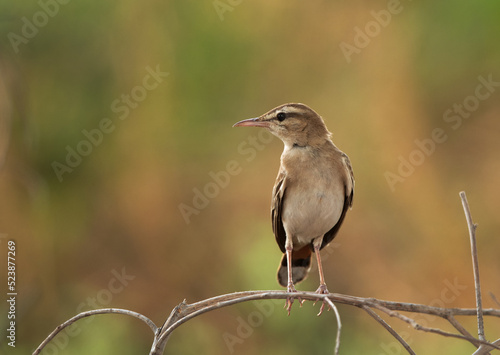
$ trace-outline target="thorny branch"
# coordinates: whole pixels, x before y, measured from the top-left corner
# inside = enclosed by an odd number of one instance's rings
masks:
[[[476,286],[476,292],[477,308],[446,308],[436,307],[419,304],[387,301],[373,298],[367,298],[335,293],[325,294],[319,294],[312,292],[302,292],[290,293],[283,291],[245,291],[222,295],[194,303],[189,305],[185,300],[175,307],[162,327],[158,327],[148,318],[141,314],[127,310],[110,308],[96,310],[80,313],[57,327],[40,345],[32,355],[38,355],[42,350],[60,331],[82,318],[98,314],[113,313],[128,315],[139,319],[146,323],[153,331],[154,337],[150,355],[162,355],[172,332],[182,324],[204,313],[243,302],[268,299],[285,299],[291,296],[311,301],[325,301],[334,311],[337,322],[337,329],[334,354],[338,355],[340,346],[341,322],[339,314],[335,304],[343,304],[357,307],[364,310],[390,333],[406,350],[410,354],[416,354],[409,345],[375,310],[408,323],[416,330],[433,333],[443,336],[466,340],[477,348],[473,355],[483,355],[494,349],[500,349],[500,339],[490,342],[485,340],[484,335],[483,316],[500,317],[500,309],[483,309],[481,303],[479,276],[477,266],[477,253],[475,237],[475,230],[476,226],[472,221],[465,193],[461,191],[460,195],[464,208],[471,238],[471,245]],[[437,316],[447,320],[459,333],[453,333],[424,326],[400,312],[404,312]],[[473,336],[456,320],[455,316],[478,316],[478,339]],[[492,295],[493,301],[497,299]]]

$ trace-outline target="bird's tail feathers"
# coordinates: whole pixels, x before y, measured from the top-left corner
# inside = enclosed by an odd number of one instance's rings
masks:
[[[296,251],[292,251],[292,279],[294,284],[300,282],[306,278],[308,274],[311,267],[311,258],[312,252],[310,247],[311,246],[307,245],[302,248]],[[278,271],[278,281],[281,286],[287,287],[288,283],[287,261],[286,252],[282,257]]]

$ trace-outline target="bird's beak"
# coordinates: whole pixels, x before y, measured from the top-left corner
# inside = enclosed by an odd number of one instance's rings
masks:
[[[269,127],[269,123],[268,121],[264,121],[258,120],[261,118],[259,117],[255,118],[252,118],[243,120],[238,122],[233,125],[233,127],[243,126],[244,127],[250,126],[259,127]]]

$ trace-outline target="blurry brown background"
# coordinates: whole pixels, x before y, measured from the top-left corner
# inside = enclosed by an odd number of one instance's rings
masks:
[[[499,239],[500,177],[500,47],[498,43],[500,6],[497,2],[439,1],[272,1],[123,1],[119,2],[43,0],[26,2],[0,1],[0,202],[1,289],[5,290],[7,240],[17,242],[17,347],[7,347],[2,334],[1,348],[14,353],[29,353],[59,324],[84,309],[118,307],[141,312],[161,325],[173,307],[185,298],[192,302],[224,293],[253,289],[279,289],[274,276],[281,256],[270,227],[270,198],[283,143],[256,129],[232,129],[234,122],[256,116],[284,102],[305,102],[323,116],[337,145],[350,156],[356,179],[354,206],[334,243],[324,253],[327,284],[332,292],[450,307],[473,307],[475,303],[467,227],[458,193],[465,189],[477,228],[484,307],[497,307],[488,293],[500,294],[500,243]],[[250,303],[207,314],[182,326],[172,336],[166,352],[180,354],[330,354],[334,346],[335,322],[331,311],[316,319],[317,308],[307,303],[287,317],[281,302],[264,304]],[[61,335],[47,350],[46,354],[146,354],[153,338],[144,323],[118,315],[107,315],[80,322],[71,334]],[[388,333],[360,310],[339,306],[343,323],[341,354],[399,354],[403,351]],[[405,335],[418,354],[466,354],[474,350],[467,342],[413,331],[396,319],[388,321]],[[500,338],[500,320],[486,320],[486,338]],[[421,324],[452,330],[437,319],[416,316]],[[316,290],[318,275],[314,272],[298,289]],[[471,333],[476,333],[475,319],[463,320]],[[3,330],[7,319],[3,303],[0,321]]]

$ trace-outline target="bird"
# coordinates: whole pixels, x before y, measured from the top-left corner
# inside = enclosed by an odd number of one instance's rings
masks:
[[[312,252],[316,255],[320,282],[316,294],[328,294],[321,261],[320,251],[332,241],[340,229],[348,210],[352,208],[355,182],[352,167],[348,156],[335,145],[322,117],[304,103],[287,103],[274,108],[258,117],[243,120],[236,123],[232,127],[259,127],[264,128],[284,142],[284,148],[280,161],[280,168],[272,191],[271,214],[273,234],[283,255],[278,270],[278,281],[281,286],[286,287],[289,293],[297,292],[295,285],[305,279],[311,269]],[[285,307],[289,315],[295,298],[287,297]],[[326,302],[323,302],[318,315],[322,313]]]

